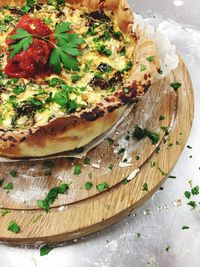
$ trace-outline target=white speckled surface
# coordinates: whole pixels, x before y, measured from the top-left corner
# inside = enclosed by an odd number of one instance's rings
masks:
[[[168,0],[164,1],[156,0],[129,0],[132,6],[135,6],[135,10],[142,11],[143,16],[148,17],[157,16],[160,26],[160,30],[168,34],[169,38],[177,47],[180,53],[183,57],[190,71],[194,83],[196,104],[195,111],[195,119],[191,135],[188,144],[194,148],[190,149],[186,148],[173,171],[173,175],[177,175],[177,179],[169,179],[164,185],[164,190],[158,192],[142,207],[129,217],[112,227],[100,233],[91,236],[85,239],[80,242],[54,249],[47,257],[39,257],[39,250],[34,250],[18,248],[10,248],[6,246],[0,246],[0,267],[62,267],[124,267],[142,267],[148,265],[152,266],[171,267],[200,267],[200,211],[199,207],[191,211],[184,196],[184,191],[190,189],[188,181],[192,180],[194,185],[200,185],[200,133],[200,37],[200,2],[196,0],[187,0],[183,1],[179,0]],[[187,230],[182,230],[182,225],[186,225],[191,228]],[[168,252],[164,249],[170,245]],[[200,201],[200,197],[196,196],[197,201]],[[189,158],[190,154],[194,157]],[[141,236],[137,237],[138,232]],[[182,200],[177,202],[178,198]]]

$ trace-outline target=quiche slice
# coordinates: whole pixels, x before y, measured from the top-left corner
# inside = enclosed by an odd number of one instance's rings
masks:
[[[113,126],[122,115],[128,105],[134,103],[147,92],[152,83],[156,81],[160,70],[160,59],[158,49],[155,43],[146,37],[143,30],[138,27],[133,31],[134,17],[129,7],[124,0],[70,0],[66,2],[62,0],[37,2],[32,0],[26,2],[18,0],[6,0],[0,6],[0,141],[0,155],[14,158],[41,157],[81,148]]]

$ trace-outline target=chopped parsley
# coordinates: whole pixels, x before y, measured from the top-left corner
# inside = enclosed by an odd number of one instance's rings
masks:
[[[50,190],[46,196],[43,200],[38,200],[37,203],[38,207],[42,208],[43,209],[47,212],[51,211],[50,210],[50,205],[52,205],[56,200],[59,194],[63,194],[68,191],[69,187],[69,185],[67,184],[62,184],[58,187],[55,187],[51,189]]]
[[[90,190],[92,188],[93,184],[89,181],[87,181],[85,185],[85,189],[88,190]]]
[[[154,132],[149,131],[148,129],[144,129],[140,127],[137,125],[136,124],[135,129],[133,135],[133,137],[137,139],[137,140],[141,140],[147,137],[152,141],[152,144],[157,144],[160,138],[159,134],[158,134]]]
[[[190,199],[191,195],[192,194],[188,191],[185,191],[184,194],[187,199]]]
[[[170,85],[176,92],[182,85],[182,84],[178,82],[173,82],[175,83],[171,83]]]
[[[6,179],[0,179],[0,187],[2,187],[5,180]]]
[[[165,172],[159,167],[158,169],[160,172],[162,176],[166,176],[168,174]]]
[[[171,179],[176,179],[178,177],[171,175],[167,177]]]
[[[148,185],[147,183],[144,183],[142,189],[142,191],[148,191],[149,190]]]
[[[7,183],[3,189],[5,190],[9,190],[8,191],[13,189],[14,187],[13,188],[13,184],[14,183],[10,182],[8,183]]]
[[[195,209],[197,207],[197,203],[194,201],[190,201],[186,204],[192,207],[192,209]]]
[[[12,232],[17,234],[18,233],[21,231],[20,227],[15,221],[11,221],[8,226],[8,230]]]
[[[195,195],[199,195],[199,186],[195,186],[195,187],[191,189],[191,192],[193,196]]]
[[[90,165],[91,163],[91,159],[88,157],[87,156],[84,160],[84,165]]]
[[[10,213],[11,213],[11,211],[7,209],[3,209],[1,212],[1,217],[3,217]]]
[[[162,114],[159,118],[160,121],[165,120],[165,116],[163,115]]]
[[[147,65],[141,64],[140,69],[140,71],[145,71],[147,67],[145,66]]]
[[[108,183],[104,182],[103,183],[96,185],[96,189],[100,192],[102,192],[109,188],[109,187]]]
[[[186,225],[182,226],[182,230],[185,230],[191,228],[188,226],[184,226]]]
[[[49,254],[51,250],[52,252],[53,248],[52,248],[47,245],[43,246],[40,248],[40,256],[45,256]]]
[[[155,58],[154,56],[149,56],[148,58],[147,56],[147,61],[152,62],[156,59]]]
[[[111,138],[106,139],[108,140],[109,145],[112,145],[114,142],[115,141]]]
[[[17,176],[17,171],[13,169],[13,170],[10,171],[10,175],[14,178],[18,177]]]
[[[111,170],[113,170],[114,165],[112,163],[107,167]]]
[[[74,171],[74,175],[80,175],[81,173],[81,165],[77,164],[76,166],[75,164]]]

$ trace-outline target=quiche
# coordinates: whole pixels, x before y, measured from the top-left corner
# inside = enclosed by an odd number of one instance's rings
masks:
[[[30,0],[26,2],[18,0],[5,0],[0,6],[0,142],[0,156],[15,158],[41,157],[81,148],[113,126],[123,114],[128,106],[134,103],[147,92],[152,83],[156,81],[160,70],[160,58],[158,48],[154,42],[146,37],[145,32],[139,26],[133,31],[134,16],[124,0],[73,0],[66,1],[60,0],[38,1]]]

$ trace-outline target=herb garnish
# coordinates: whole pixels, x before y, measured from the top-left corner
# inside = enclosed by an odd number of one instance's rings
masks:
[[[11,190],[15,187],[13,187],[13,183],[11,182],[10,182],[8,183],[7,183],[3,189],[6,190]]]
[[[160,137],[157,133],[149,131],[148,129],[144,129],[140,127],[137,124],[135,127],[135,130],[133,134],[133,137],[137,139],[137,140],[141,140],[146,137],[148,137],[152,142],[152,144],[157,144],[160,138]]]
[[[48,255],[51,250],[53,250],[53,248],[52,248],[47,245],[43,246],[40,248],[40,256],[43,256]]]
[[[176,92],[182,85],[182,84],[178,82],[173,82],[175,83],[171,83],[170,85]]]
[[[43,37],[32,34],[21,28],[17,28],[17,33],[9,37],[9,38],[18,42],[10,46],[11,53],[10,55],[11,61],[21,50],[25,51],[29,48],[33,41],[33,37],[39,38],[47,42],[52,44],[54,46],[54,50],[53,50],[49,60],[49,64],[53,69],[55,73],[60,74],[62,65],[68,70],[78,71],[78,63],[77,56],[82,55],[78,46],[85,42],[83,38],[78,34],[73,33],[68,34],[71,29],[71,24],[67,22],[63,22],[56,25],[55,33],[55,37],[57,41],[56,44],[50,41],[48,36]]]
[[[81,165],[77,164],[78,165],[75,165],[74,171],[74,175],[78,175],[81,174]]]
[[[186,204],[192,207],[192,209],[195,209],[197,207],[197,203],[194,201],[190,201]]]
[[[59,194],[64,194],[69,189],[69,185],[67,184],[62,184],[58,187],[55,187],[51,189],[50,190],[47,195],[43,200],[38,200],[37,203],[38,207],[42,208],[43,209],[47,212],[51,211],[50,210],[50,205],[52,205],[56,200]]]
[[[17,171],[13,169],[13,170],[10,171],[10,175],[14,178],[18,177],[17,176]]]
[[[8,230],[14,233],[19,233],[21,229],[20,230],[20,226],[14,221],[11,221],[8,226]]]
[[[103,192],[105,190],[109,188],[109,187],[108,183],[104,182],[103,183],[96,185],[96,187],[99,192]]]
[[[182,230],[189,229],[191,227],[187,226],[183,225],[185,226],[182,226]]]
[[[92,188],[93,184],[89,181],[87,181],[85,185],[86,190],[90,190]]]
[[[142,191],[148,191],[149,189],[148,190],[148,185],[149,184],[145,183],[143,185]]]

